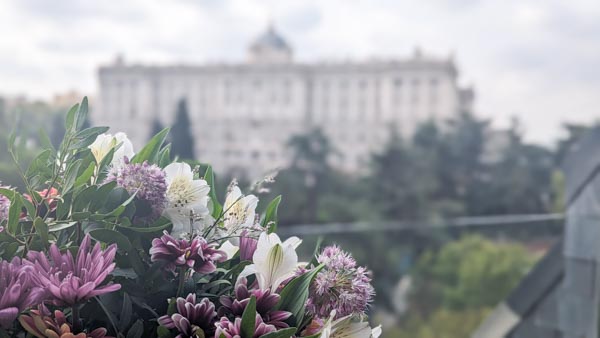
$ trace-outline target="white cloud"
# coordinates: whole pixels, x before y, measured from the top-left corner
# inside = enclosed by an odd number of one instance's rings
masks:
[[[118,5],[104,1],[66,1],[24,0],[0,2],[0,31],[5,32],[0,40],[0,93],[9,94],[25,93],[33,97],[49,97],[55,93],[77,88],[92,95],[96,90],[96,66],[110,61],[118,53],[123,53],[127,60],[148,63],[242,61],[248,43],[262,30],[270,16],[293,44],[298,58],[307,62],[322,59],[365,58],[378,55],[386,57],[408,55],[417,44],[427,51],[444,56],[454,51],[464,83],[474,83],[477,93],[477,107],[481,114],[492,117],[502,125],[511,115],[518,114],[526,126],[531,139],[547,142],[557,135],[560,123],[565,120],[590,121],[597,119],[596,107],[600,106],[600,30],[600,3],[594,0],[573,0],[566,4],[560,0],[536,1],[509,0],[503,1],[459,0],[409,1],[375,0],[299,0],[279,1],[243,0],[167,1],[123,0]]]

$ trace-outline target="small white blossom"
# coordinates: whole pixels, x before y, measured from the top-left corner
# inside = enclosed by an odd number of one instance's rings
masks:
[[[256,213],[255,210],[259,199],[253,195],[244,196],[237,185],[233,185],[227,195],[223,209],[224,210],[223,221],[224,229],[231,235],[239,235],[243,229],[252,228],[255,222]]]
[[[209,198],[208,195],[210,187],[205,180],[199,179],[194,179],[191,167],[186,163],[173,163],[164,168],[166,176],[167,190],[166,194],[167,200],[167,204],[163,214],[173,222],[173,229],[171,234],[175,236],[182,233],[190,231],[192,226],[200,225],[204,222],[197,222],[198,218],[206,217],[209,212],[207,206]]]
[[[353,316],[347,316],[334,321],[332,320],[335,316],[335,310],[334,310],[322,330],[319,338],[378,338],[382,332],[381,325],[374,328],[371,328],[368,322],[364,321],[361,317]]]
[[[279,237],[275,233],[268,234],[263,232],[260,236],[258,241],[257,248],[253,256],[253,264],[246,266],[242,272],[239,278],[254,274],[255,273],[260,289],[270,289],[274,292],[282,282],[293,275],[298,265],[298,258],[295,249],[300,245],[301,240],[296,237],[291,237],[282,243]]]
[[[91,151],[98,165],[112,149],[119,146],[114,152],[111,164],[112,167],[122,167],[124,163],[124,157],[128,157],[130,160],[135,154],[132,144],[125,133],[119,132],[114,135],[108,134],[102,134],[98,135],[95,141],[88,147]]]

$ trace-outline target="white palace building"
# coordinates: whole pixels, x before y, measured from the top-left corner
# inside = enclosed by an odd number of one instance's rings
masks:
[[[326,134],[336,150],[331,164],[349,173],[361,172],[366,167],[370,154],[381,149],[388,137],[391,128],[398,128],[401,134],[410,135],[418,123],[430,119],[440,121],[462,111],[472,109],[473,91],[457,84],[457,71],[452,58],[434,58],[423,55],[417,50],[411,57],[391,60],[373,60],[358,62],[336,62],[299,63],[293,61],[293,49],[271,26],[249,46],[247,62],[235,64],[149,66],[125,63],[121,60],[99,69],[100,88],[96,110],[93,116],[95,124],[126,132],[135,144],[141,145],[147,142],[155,119],[165,126],[173,125],[178,102],[186,99],[197,158],[210,163],[220,172],[245,170],[252,179],[268,171],[288,164],[290,157],[286,144],[291,136],[319,126]]]

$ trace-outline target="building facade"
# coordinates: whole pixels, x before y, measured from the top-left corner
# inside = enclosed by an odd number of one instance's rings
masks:
[[[473,98],[472,90],[459,87],[457,80],[457,71],[452,59],[439,59],[427,57],[416,51],[412,57],[396,60],[374,60],[362,62],[340,62],[294,63],[292,47],[270,26],[249,48],[247,62],[235,64],[152,66],[126,64],[121,60],[99,69],[100,90],[93,123],[126,132],[135,144],[142,144],[149,138],[153,123],[157,121],[166,126],[172,125],[179,100],[186,100],[198,159],[211,163],[220,172],[245,171],[252,177],[288,164],[290,157],[286,144],[291,136],[319,126],[328,136],[337,153],[332,158],[333,165],[352,174],[364,170],[371,153],[380,149],[385,144],[391,128],[397,128],[403,135],[409,135],[419,123],[429,119],[440,121],[462,110],[470,110]]]

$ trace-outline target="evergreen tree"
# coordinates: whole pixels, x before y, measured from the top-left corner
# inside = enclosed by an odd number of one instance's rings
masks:
[[[185,99],[181,99],[178,103],[175,122],[171,130],[171,153],[176,156],[178,156],[183,159],[192,159],[194,156],[194,140],[190,128],[191,123],[188,114],[187,103]]]
[[[161,120],[157,117],[158,118],[154,118],[152,123],[150,135],[149,134],[148,140],[149,140],[157,134],[164,129],[164,127],[160,121]]]

